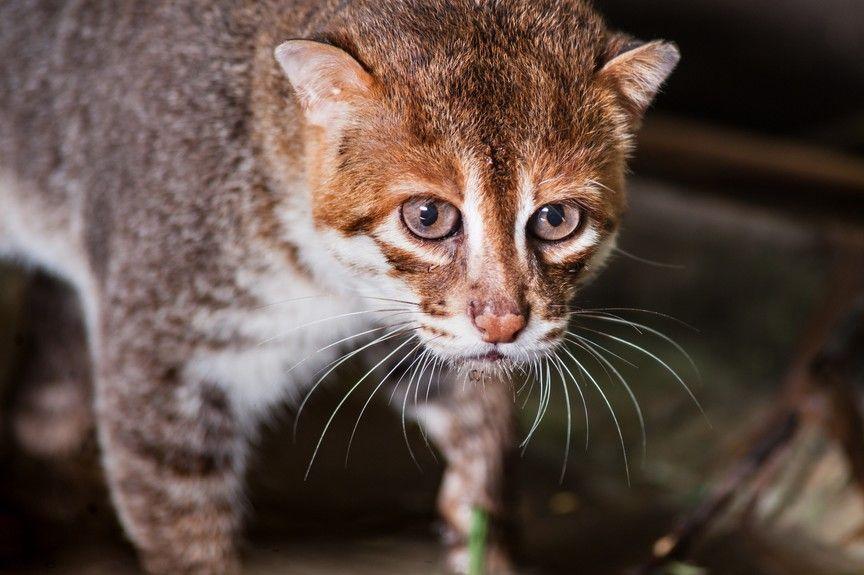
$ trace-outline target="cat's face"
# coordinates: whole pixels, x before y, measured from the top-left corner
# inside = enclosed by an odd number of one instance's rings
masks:
[[[422,67],[393,59],[368,71],[345,52],[332,46],[306,41],[291,41],[277,49],[277,57],[294,86],[306,116],[307,167],[313,194],[315,226],[326,238],[337,260],[352,271],[365,293],[417,303],[418,336],[439,356],[454,361],[528,361],[557,345],[565,335],[569,306],[580,285],[600,267],[613,246],[624,206],[623,174],[632,136],[642,112],[677,60],[677,49],[666,43],[652,43],[621,53],[603,36],[595,50],[578,54],[537,54],[528,49],[497,60],[469,51],[460,60],[431,48]]]

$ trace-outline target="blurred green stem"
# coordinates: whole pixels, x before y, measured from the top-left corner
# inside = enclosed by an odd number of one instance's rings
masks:
[[[468,575],[485,575],[486,544],[488,525],[488,517],[486,511],[476,506],[473,511],[471,529],[469,539],[469,555],[470,559]]]

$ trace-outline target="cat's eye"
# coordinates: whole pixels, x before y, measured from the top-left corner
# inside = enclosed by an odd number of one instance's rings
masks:
[[[427,197],[411,198],[401,206],[402,221],[411,233],[423,239],[432,240],[439,240],[449,237],[457,232],[461,226],[461,216],[457,208],[450,203]]]
[[[528,223],[528,230],[531,235],[542,241],[559,241],[567,238],[578,230],[582,217],[581,211],[578,207],[564,203],[548,204],[540,208],[531,218]]]

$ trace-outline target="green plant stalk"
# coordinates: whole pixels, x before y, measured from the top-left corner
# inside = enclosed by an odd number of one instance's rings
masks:
[[[476,506],[473,510],[468,549],[469,553],[469,575],[485,575],[485,566],[488,524],[488,516],[486,511]]]

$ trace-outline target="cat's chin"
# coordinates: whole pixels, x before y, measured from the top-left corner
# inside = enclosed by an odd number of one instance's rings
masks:
[[[507,357],[498,351],[493,350],[481,355],[469,356],[466,361],[472,361],[484,363],[496,363],[507,360]]]
[[[493,350],[485,353],[465,356],[453,360],[454,364],[458,365],[461,369],[470,371],[477,370],[490,373],[501,372],[506,372],[515,365],[515,360],[498,351]]]

